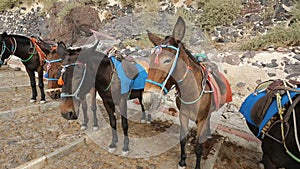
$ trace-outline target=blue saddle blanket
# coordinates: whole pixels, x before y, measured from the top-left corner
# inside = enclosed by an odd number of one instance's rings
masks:
[[[113,56],[109,58],[111,59],[111,60],[115,66],[119,78],[121,83],[121,94],[123,94],[127,93],[131,90],[133,89],[135,90],[144,89],[144,88],[148,74],[146,70],[140,64],[136,63],[134,64],[136,67],[138,71],[138,74],[136,78],[132,80],[133,79],[128,78],[128,77],[125,72],[120,61],[118,60]]]
[[[243,114],[246,120],[251,124],[259,128],[257,136],[258,138],[262,130],[267,123],[278,111],[276,99],[273,100],[269,108],[266,113],[264,118],[259,126],[258,126],[252,121],[251,116],[251,112],[253,107],[257,101],[261,98],[266,95],[266,93],[265,91],[258,93],[253,93],[248,96],[244,101],[242,104],[240,109],[239,112]],[[281,103],[283,107],[288,101],[289,101],[288,96],[286,94],[282,96]],[[299,93],[290,91],[290,94],[292,98]],[[300,88],[295,88],[298,90],[300,90]]]

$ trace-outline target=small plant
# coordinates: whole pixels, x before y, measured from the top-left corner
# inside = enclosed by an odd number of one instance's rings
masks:
[[[141,2],[141,0],[121,0],[121,5],[124,7],[130,7],[134,8],[135,7],[135,3],[137,2]]]
[[[293,2],[293,6],[291,11],[289,12],[292,16],[291,19],[295,22],[299,23],[300,21],[300,1],[298,0],[294,0]]]
[[[291,15],[290,22],[288,27],[285,23],[276,26],[266,34],[255,38],[249,41],[242,43],[239,48],[242,50],[257,50],[265,48],[269,46],[278,47],[285,46],[289,46],[300,45],[300,2],[298,1],[294,1],[294,4],[291,11],[289,12]]]
[[[12,8],[16,6],[17,5],[19,0],[1,0],[0,3],[0,11],[4,11]]]
[[[224,26],[229,25],[233,22],[232,21],[236,19],[240,12],[240,0],[202,0],[197,3],[202,5],[202,11],[203,11],[201,15],[198,19],[199,19],[199,21],[198,25],[202,27],[205,31],[210,32],[214,31],[215,26]]]
[[[74,7],[79,6],[80,4],[76,2],[73,2],[69,3],[65,3],[65,5],[62,10],[58,13],[58,18],[59,22],[62,22],[66,15],[68,15]]]
[[[279,25],[275,27],[266,34],[262,35],[242,44],[240,47],[241,50],[256,50],[265,48],[271,46],[276,47],[285,46],[289,46],[300,45],[300,26],[299,24],[295,24],[288,28],[287,28],[283,25]]]

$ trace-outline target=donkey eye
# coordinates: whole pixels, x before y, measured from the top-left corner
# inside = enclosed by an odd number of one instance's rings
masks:
[[[173,60],[170,58],[168,59],[166,59],[163,63],[167,64],[165,63],[169,63]]]

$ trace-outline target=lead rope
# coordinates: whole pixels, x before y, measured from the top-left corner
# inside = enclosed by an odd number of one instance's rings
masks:
[[[299,153],[300,151],[300,146],[298,136],[297,128],[297,124],[295,112],[295,109],[293,109],[293,119],[294,127],[295,139],[298,149]],[[292,99],[290,95],[290,93],[287,89],[287,95],[289,99],[290,104],[292,104]],[[283,81],[283,82],[285,86],[286,88],[287,86],[287,85],[285,81]]]

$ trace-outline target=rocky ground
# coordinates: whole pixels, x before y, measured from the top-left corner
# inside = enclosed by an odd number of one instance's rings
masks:
[[[92,41],[94,37],[90,31],[91,28],[98,31],[97,37],[102,39],[104,50],[114,45],[122,49],[123,54],[135,57],[141,57],[145,58],[150,54],[152,47],[145,35],[147,29],[160,35],[170,35],[177,18],[178,17],[173,15],[174,7],[167,4],[162,4],[165,10],[157,13],[140,13],[128,8],[122,8],[117,5],[113,5],[105,7],[93,8],[85,6],[74,9],[61,23],[57,23],[57,12],[63,8],[58,2],[53,10],[49,11],[49,15],[40,15],[43,6],[39,3],[34,6],[12,9],[14,10],[1,13],[0,26],[0,30],[29,36],[33,35],[40,36],[46,40],[55,42],[62,40],[69,46],[80,46]],[[284,15],[279,11],[272,22],[268,22],[261,17],[260,13],[255,11],[264,7],[262,3],[250,9],[245,7],[245,12],[236,22],[233,27],[219,27],[211,37],[207,37],[199,28],[195,27],[193,23],[187,22],[186,38],[183,40],[187,47],[194,53],[205,53],[209,59],[217,63],[223,71],[231,84],[233,95],[233,102],[228,105],[226,113],[223,113],[223,118],[217,120],[225,126],[249,133],[245,124],[243,117],[239,114],[238,110],[245,97],[251,93],[258,83],[269,79],[284,78],[289,75],[299,73],[300,56],[298,51],[299,47],[287,47],[275,48],[271,46],[263,51],[239,51],[233,50],[230,46],[242,39],[241,32],[247,32],[242,35],[254,36],[258,32],[264,33],[268,28],[274,24],[273,21],[281,21],[286,19]],[[97,145],[91,145],[91,147],[83,147],[75,153],[65,157],[52,168],[59,168],[66,165],[79,167],[88,165],[92,168],[102,165],[113,166],[119,158],[115,156],[110,156],[107,152],[100,150],[96,150]],[[236,147],[230,143],[226,143],[221,149],[221,154],[218,158],[215,169],[232,168],[257,168],[256,164],[259,160],[260,156],[259,150],[252,151],[246,150],[242,147]],[[149,160],[139,159],[125,162],[125,164],[134,168],[159,168],[161,161],[169,161],[168,163],[176,163],[178,156],[178,146],[169,151],[170,152]],[[0,71],[1,83],[0,81],[1,86],[10,86],[29,84],[29,80],[26,80],[26,75],[13,71],[9,71],[10,75],[7,75],[8,70],[1,66]],[[5,98],[2,92],[0,99],[1,111],[10,110],[12,105],[27,106],[29,103],[17,98]],[[13,157],[1,158],[5,163],[5,167],[16,166],[23,162],[30,160],[38,156],[25,155],[20,157],[20,161],[16,162]],[[7,96],[17,95],[26,100],[29,93],[28,88],[22,93],[6,92]],[[98,163],[96,156],[103,153],[104,158],[113,163],[104,162]],[[250,29],[244,30],[243,25],[248,22],[255,23],[260,23]],[[176,117],[161,114],[156,117],[165,120],[176,119]],[[8,146],[14,146],[17,142],[13,139],[9,141],[3,137],[4,142],[9,143]],[[90,161],[82,163],[85,156],[91,156]],[[19,151],[9,147],[8,152],[2,148],[2,151],[9,154],[10,151]],[[242,157],[247,158],[245,165],[241,166]],[[18,63],[17,59],[13,58],[11,64]],[[7,132],[8,128],[2,128],[1,133]],[[16,76],[21,80],[16,81],[12,78]],[[39,120],[49,122],[47,118]],[[231,152],[239,150],[239,154]],[[24,115],[20,114],[21,122]],[[173,102],[167,104],[174,106]],[[86,155],[80,157],[81,153]],[[33,116],[38,115],[33,112]],[[66,164],[66,160],[71,163]],[[23,120],[25,123],[29,120]],[[154,128],[148,128],[150,131]]]
[[[129,112],[130,120],[129,125],[130,145],[131,151],[128,157],[119,156],[120,150],[112,154],[107,151],[110,135],[110,129],[106,128],[108,124],[107,117],[102,102],[98,100],[98,114],[100,129],[98,132],[91,131],[92,125],[90,122],[88,131],[80,131],[80,126],[78,121],[69,122],[62,118],[59,111],[57,102],[51,100],[47,96],[48,102],[43,105],[36,103],[29,103],[30,89],[29,85],[18,85],[20,79],[24,82],[30,79],[22,79],[27,73],[5,66],[1,70],[2,79],[0,83],[1,98],[0,103],[0,120],[1,124],[0,131],[1,134],[0,139],[0,160],[1,164],[0,168],[15,168],[25,163],[51,153],[60,148],[88,135],[92,142],[73,149],[72,151],[66,153],[44,167],[47,168],[116,168],[158,169],[173,168],[177,165],[179,153],[179,146],[178,142],[179,126],[173,123],[159,120],[154,121],[151,125],[147,124],[142,124],[138,122],[140,109],[138,105],[130,101]],[[234,165],[237,168],[251,169],[256,168],[262,153],[257,148],[252,149],[246,148],[225,140],[221,148],[213,169],[224,169]],[[187,147],[187,151],[188,157],[187,162],[190,169],[195,163],[195,156],[193,151],[195,131],[191,131]],[[204,160],[218,151],[213,151],[212,147],[220,138],[219,134],[215,133],[212,138],[204,145],[204,154]],[[171,130],[170,138],[166,137],[162,139],[153,139],[166,131]],[[146,139],[149,138],[153,140],[139,146],[138,139]],[[172,146],[160,153],[161,148],[165,149],[164,145]],[[122,128],[119,122],[118,129]],[[82,117],[78,120],[81,121]]]

